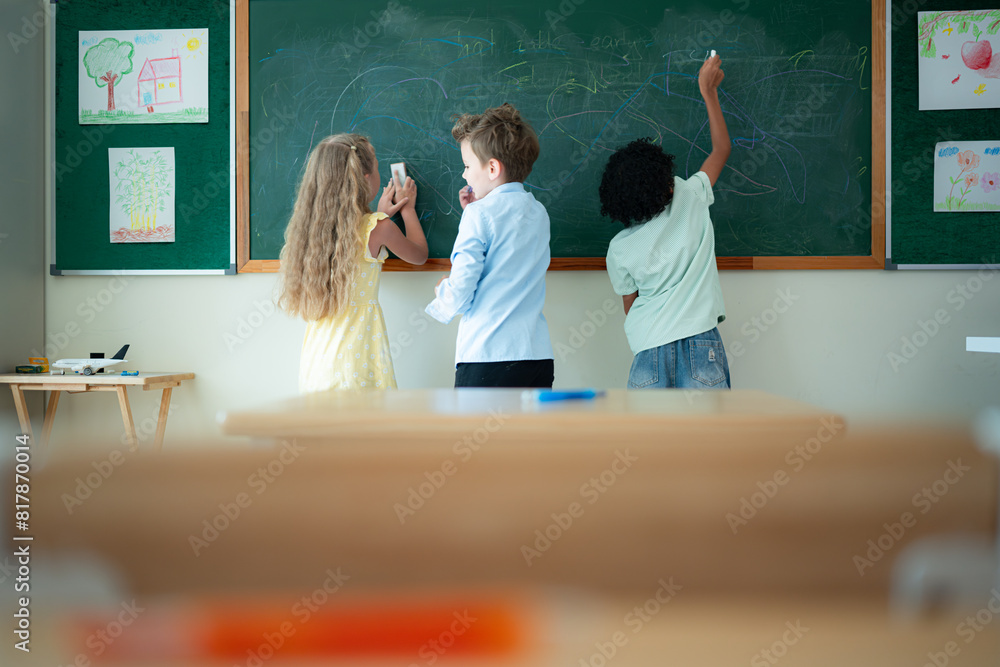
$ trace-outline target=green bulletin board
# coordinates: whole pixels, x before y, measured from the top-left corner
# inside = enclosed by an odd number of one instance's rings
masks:
[[[939,0],[930,4],[892,1],[889,14],[890,46],[890,128],[888,181],[890,193],[890,213],[887,223],[886,268],[975,268],[1000,265],[1000,212],[933,212],[933,195],[935,143],[952,141],[1000,140],[1000,111],[994,109],[919,110],[918,39],[920,12],[942,12],[1000,8],[996,2],[960,0]],[[958,65],[956,86],[975,85],[1000,86],[1000,79],[982,77],[970,69]],[[993,59],[1000,58],[1000,31],[992,35],[985,31],[981,39],[993,42]],[[974,39],[973,31],[957,22],[946,21],[939,29],[966,31],[970,42]],[[961,53],[936,53],[934,57],[961,60]],[[993,20],[1000,21],[1000,11]]]
[[[52,275],[100,273],[235,273],[235,219],[231,204],[231,79],[230,70],[231,19],[229,3],[186,0],[157,0],[150,3],[114,0],[61,0],[57,6],[54,36],[55,70],[54,176],[55,194]],[[209,115],[208,123],[144,124],[79,124],[79,31],[195,29],[208,29]],[[109,152],[110,147],[173,147],[176,161],[175,241],[167,243],[111,243],[109,229]],[[136,94],[132,86],[122,85],[116,94]],[[143,63],[133,63],[133,75],[137,75]]]

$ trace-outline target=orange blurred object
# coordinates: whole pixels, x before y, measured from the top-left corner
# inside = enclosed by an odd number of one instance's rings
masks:
[[[294,602],[286,598],[215,598],[143,605],[134,602],[115,615],[78,617],[73,625],[83,645],[106,661],[125,661],[195,659],[238,661],[250,664],[275,658],[349,657],[360,658],[406,657],[424,660],[452,657],[507,657],[529,646],[529,630],[536,620],[527,616],[531,606],[513,596],[475,597],[342,595],[318,600],[315,592]]]

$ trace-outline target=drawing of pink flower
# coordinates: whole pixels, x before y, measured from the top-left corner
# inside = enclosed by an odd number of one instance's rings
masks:
[[[979,175],[975,173],[970,173],[965,176],[965,183],[966,189],[970,188],[973,186],[978,185],[979,181]]]
[[[962,167],[962,172],[976,168],[979,164],[981,158],[971,150],[967,150],[958,154],[958,162],[960,167]]]
[[[984,192],[988,193],[998,188],[998,184],[1000,184],[1000,172],[988,173],[990,172],[985,172],[982,177],[981,184]]]

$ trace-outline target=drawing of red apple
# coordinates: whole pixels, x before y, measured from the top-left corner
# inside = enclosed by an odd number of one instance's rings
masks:
[[[992,48],[990,42],[986,40],[980,41],[968,41],[963,44],[961,51],[961,56],[964,63],[971,69],[984,69],[988,67],[992,58]]]
[[[961,56],[965,64],[971,69],[986,69],[989,65],[992,58],[992,48],[990,42],[986,40],[979,41],[982,32],[977,25],[973,25],[973,33],[976,41],[968,41],[963,44],[961,51]]]

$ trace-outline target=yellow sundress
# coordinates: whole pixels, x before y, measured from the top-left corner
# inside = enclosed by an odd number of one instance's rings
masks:
[[[388,338],[378,296],[382,264],[388,255],[386,248],[382,247],[377,258],[371,256],[368,245],[369,236],[379,220],[388,217],[383,213],[372,213],[367,216],[363,250],[360,257],[349,304],[344,312],[336,316],[308,322],[304,338],[300,360],[299,391],[305,393],[335,389],[384,389],[397,387],[393,369]]]

